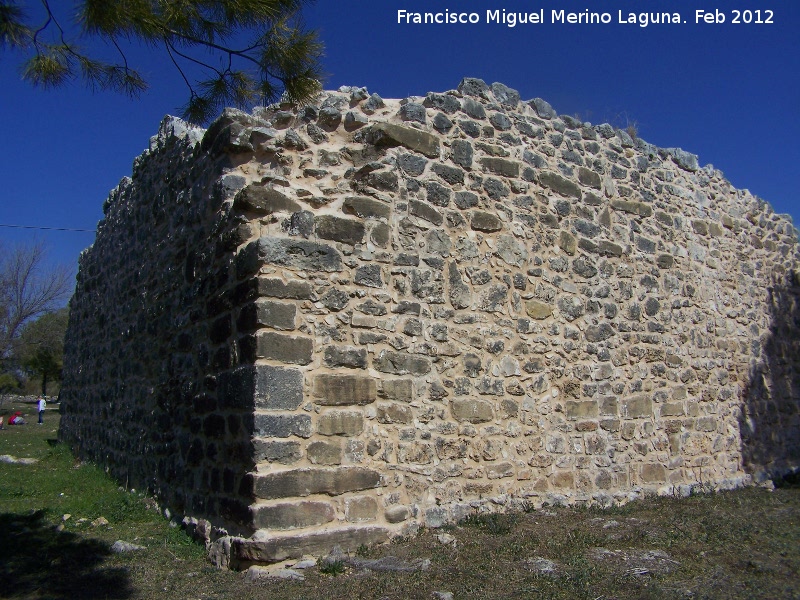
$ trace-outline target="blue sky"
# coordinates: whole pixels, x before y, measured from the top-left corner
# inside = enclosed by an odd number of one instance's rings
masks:
[[[727,0],[717,3],[727,22],[718,24],[695,24],[695,10],[715,8],[702,0],[546,0],[512,1],[490,0],[380,0],[373,2],[350,0],[320,0],[303,11],[308,25],[319,30],[325,46],[326,89],[347,85],[364,86],[388,99],[455,88],[465,75],[518,88],[523,98],[543,97],[561,114],[577,115],[593,123],[637,124],[640,137],[661,147],[681,147],[700,156],[700,164],[714,163],[736,187],[748,189],[800,223],[800,203],[796,182],[800,158],[800,3],[793,0]],[[36,90],[21,82],[14,54],[0,54],[0,106],[4,115],[0,151],[0,224],[93,229],[102,215],[102,204],[107,194],[123,176],[130,174],[132,161],[147,145],[164,114],[175,114],[187,98],[186,89],[163,55],[136,49],[132,57],[150,79],[151,89],[137,101],[111,93],[91,93],[76,85],[56,91]],[[0,240],[9,243],[39,239],[49,246],[52,260],[75,265],[80,251],[93,242],[93,233],[20,230],[0,227]],[[397,10],[413,12],[475,12],[481,21],[472,25],[398,25]],[[678,12],[687,23],[646,26],[618,23],[620,10],[626,19],[629,12]],[[487,9],[511,12],[544,11],[546,23],[513,26],[486,22]],[[597,25],[550,23],[551,10],[608,12],[612,23]],[[772,24],[732,24],[733,10],[773,10]]]

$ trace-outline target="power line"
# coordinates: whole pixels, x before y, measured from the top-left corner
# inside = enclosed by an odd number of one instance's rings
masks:
[[[57,231],[80,232],[90,232],[94,233],[97,231],[94,229],[66,228],[55,227],[35,226],[19,225],[5,224],[0,224],[0,227],[9,228],[25,229],[42,230]]]

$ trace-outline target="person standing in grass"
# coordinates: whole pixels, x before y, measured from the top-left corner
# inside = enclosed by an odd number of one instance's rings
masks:
[[[46,402],[43,396],[40,396],[38,402],[37,411],[38,409],[38,424],[43,424],[43,419],[44,413],[46,406]]]

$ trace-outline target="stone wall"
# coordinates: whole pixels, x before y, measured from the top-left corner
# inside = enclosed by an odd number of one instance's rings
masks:
[[[106,465],[122,481],[154,491],[173,512],[206,519],[223,534],[216,552],[239,566],[378,541],[391,535],[457,520],[473,511],[558,502],[620,503],[645,492],[687,494],[695,487],[731,487],[797,468],[800,463],[798,265],[797,233],[788,217],[726,181],[721,173],[680,149],[659,149],[606,124],[595,126],[561,115],[539,98],[526,103],[509,87],[466,78],[456,91],[390,102],[357,87],[326,93],[315,107],[275,106],[248,114],[229,109],[205,132],[169,118],[127,178],[110,194],[95,245],[82,256],[68,335],[61,435],[82,455]]]

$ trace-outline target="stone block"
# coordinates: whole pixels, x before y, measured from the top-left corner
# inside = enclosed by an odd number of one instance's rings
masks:
[[[256,335],[256,358],[263,358],[288,363],[305,365],[310,363],[312,359],[313,345],[313,338],[286,335],[267,331],[259,331]]]
[[[354,277],[354,284],[375,288],[382,288],[384,284],[382,277],[382,270],[380,264],[372,264],[368,265],[363,265],[357,268]]]
[[[473,230],[490,233],[502,230],[502,222],[497,215],[483,211],[478,210],[474,210],[471,215],[470,224]]]
[[[451,147],[452,153],[451,160],[456,164],[464,168],[469,169],[472,167],[473,153],[473,148],[469,141],[463,140],[454,140]]]
[[[251,510],[254,528],[260,528],[282,530],[294,529],[321,525],[335,520],[335,512],[332,506],[328,502],[303,501],[297,502],[270,504],[259,503],[251,506]]]
[[[465,421],[473,423],[487,422],[493,420],[494,416],[493,405],[489,402],[473,399],[454,399],[451,403],[451,412],[454,418],[459,421]]]
[[[281,464],[292,464],[302,459],[302,453],[299,442],[295,441],[273,440],[264,440],[257,437],[253,439],[254,460],[257,462],[273,462]]]
[[[554,172],[545,171],[539,174],[539,183],[544,186],[564,196],[573,197],[580,199],[582,194],[579,186],[571,181]]]
[[[325,406],[365,405],[374,402],[377,396],[377,387],[375,378],[367,376],[331,374],[319,374],[314,379],[313,392],[315,403]]]
[[[316,494],[325,494],[331,496],[336,496],[349,492],[353,492],[380,487],[381,476],[378,471],[362,467],[339,467],[335,468],[305,468],[259,474],[254,475],[253,488],[256,497],[264,500],[303,497]]]
[[[258,294],[261,296],[266,296],[285,299],[310,299],[313,291],[311,284],[305,281],[293,280],[286,282],[280,279],[272,278],[258,278]]]
[[[345,198],[343,205],[343,210],[345,213],[355,215],[362,218],[367,218],[388,219],[391,214],[391,208],[389,204],[372,198],[360,196],[350,196]]]
[[[525,304],[526,314],[532,318],[532,319],[541,320],[545,319],[552,315],[553,311],[553,307],[546,303],[538,300],[528,300]]]
[[[707,432],[711,432],[716,431],[717,427],[717,418],[712,416],[704,416],[706,417],[701,417],[696,420],[695,429],[698,431]]]
[[[685,412],[683,403],[666,403],[661,406],[660,417],[679,416],[683,416]]]
[[[514,476],[515,471],[513,463],[509,462],[501,462],[499,463],[491,463],[486,465],[486,470],[487,478],[491,480],[510,477]]]
[[[572,419],[597,417],[599,413],[599,409],[597,401],[593,400],[585,401],[578,401],[568,400],[566,403],[566,417]]]
[[[399,352],[395,352],[386,350],[382,350],[378,356],[374,359],[373,364],[374,368],[384,373],[399,375],[411,374],[416,376],[425,375],[431,371],[431,362],[427,357]]]
[[[263,437],[286,438],[291,436],[295,436],[303,438],[309,438],[312,434],[311,416],[303,414],[285,414],[263,413],[258,412],[254,414],[254,434]]]
[[[379,396],[389,399],[408,403],[414,400],[413,383],[412,379],[383,379],[381,385],[379,392]]]
[[[656,258],[656,263],[658,267],[662,269],[666,269],[671,268],[674,264],[674,259],[671,255],[667,254],[659,254]]]
[[[391,424],[395,423],[404,424],[409,424],[413,422],[414,414],[412,409],[409,405],[395,403],[377,404],[377,421],[384,424]]]
[[[367,365],[367,356],[366,349],[347,346],[326,346],[323,359],[326,366],[333,368],[342,367],[356,369],[365,369]]]
[[[509,178],[519,178],[520,166],[519,162],[497,157],[484,157],[480,159],[481,166],[487,171]]]
[[[330,553],[336,545],[344,552],[354,552],[361,546],[369,546],[386,541],[390,534],[390,529],[374,526],[353,526],[316,532],[291,535],[274,535],[263,541],[241,538],[231,538],[231,566],[240,567],[256,563],[274,563],[290,559],[299,559],[306,555],[324,556]]]
[[[566,231],[562,230],[559,236],[559,246],[564,252],[570,256],[572,256],[576,253],[577,249],[577,240],[573,235]]]
[[[303,399],[303,374],[295,369],[262,365],[257,365],[253,367],[249,367],[255,371],[254,399],[256,408],[294,410],[299,407]]]
[[[410,517],[410,511],[407,507],[396,505],[387,508],[384,513],[384,517],[388,523],[394,524],[402,522],[406,520]]]
[[[315,441],[308,444],[306,451],[307,457],[312,464],[319,465],[339,465],[342,461],[342,449],[341,444],[337,442],[321,441]]]
[[[375,520],[377,516],[378,506],[377,500],[371,496],[361,495],[363,496],[356,496],[346,499],[345,504],[345,517],[348,522],[362,522]]]
[[[578,179],[580,183],[589,187],[600,190],[601,188],[601,179],[599,174],[584,167],[578,167]]]
[[[441,178],[445,182],[450,185],[464,184],[464,173],[461,169],[438,163],[434,163],[431,167],[431,171]]]
[[[652,404],[651,398],[647,395],[641,394],[622,399],[621,412],[621,416],[626,419],[643,418],[649,417],[653,415]]]
[[[644,217],[648,217],[652,215],[653,211],[651,206],[642,202],[630,201],[619,199],[612,199],[611,206],[616,210]]]
[[[328,215],[319,215],[314,218],[316,236],[323,239],[335,241],[350,245],[354,245],[362,242],[365,234],[365,227],[363,222],[351,219],[346,219]]]
[[[663,464],[657,463],[647,463],[640,466],[641,479],[643,483],[661,483],[666,481],[666,470]]]
[[[441,213],[427,203],[411,199],[409,202],[409,212],[410,214],[421,218],[437,226],[442,225],[444,218]]]
[[[597,246],[597,253],[603,256],[614,257],[618,257],[622,256],[623,252],[623,247],[618,244],[605,240],[601,240]]]
[[[438,136],[413,128],[387,123],[378,123],[372,127],[367,137],[368,141],[378,147],[394,147],[401,146],[420,153],[430,158],[439,158],[440,149]]]
[[[256,272],[263,264],[269,264],[286,267],[294,268],[300,271],[315,272],[337,272],[342,270],[342,261],[341,256],[336,249],[328,245],[303,240],[268,237],[263,237],[246,246],[237,256],[236,261],[237,274],[240,278],[248,274]]]
[[[355,411],[330,411],[320,415],[317,425],[317,430],[319,434],[329,436],[337,435],[340,436],[353,436],[361,434],[364,428],[364,422],[362,413]]]
[[[237,323],[237,327],[240,332],[251,331],[260,327],[268,327],[280,330],[290,331],[296,329],[296,317],[297,309],[294,304],[276,302],[264,299],[260,299],[255,302],[242,307]]]
[[[234,209],[266,215],[280,212],[293,213],[302,210],[300,204],[277,189],[272,184],[252,183],[237,193],[234,199]]]
[[[586,340],[593,343],[606,340],[613,336],[616,332],[610,324],[604,322],[599,325],[594,325],[587,327],[585,334]]]

